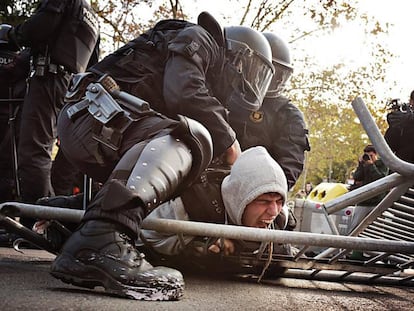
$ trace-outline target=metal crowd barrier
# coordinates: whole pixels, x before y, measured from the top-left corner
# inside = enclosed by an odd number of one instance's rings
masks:
[[[414,184],[414,165],[400,160],[394,156],[382,137],[376,125],[361,99],[357,97],[352,104],[372,142],[383,160],[395,173],[320,205],[334,234],[320,234],[305,232],[294,232],[195,222],[162,219],[154,220],[144,219],[143,228],[182,235],[217,237],[258,242],[268,247],[259,247],[260,251],[249,251],[230,256],[208,257],[209,263],[220,269],[227,267],[238,268],[240,273],[257,273],[258,269],[273,271],[269,278],[281,276],[300,278],[329,280],[345,282],[363,282],[410,286],[414,285],[414,274],[409,274],[414,265],[414,229],[413,209],[408,203],[414,203],[414,199],[405,194],[414,193],[409,187]],[[18,225],[12,218],[22,216],[44,219],[52,219],[64,222],[79,222],[85,211],[9,202],[0,204],[0,224],[13,231],[42,248],[54,253],[58,252],[53,246],[44,241],[35,233]],[[330,215],[348,206],[363,201],[385,191],[390,191],[386,196],[349,236],[340,235]],[[269,251],[271,242],[275,245],[290,244],[295,251],[287,256]],[[361,250],[369,258],[362,260],[351,259],[346,255],[352,250]],[[323,247],[324,251],[313,257],[307,256],[306,251],[311,246]],[[298,200],[297,204],[309,205],[314,203]]]

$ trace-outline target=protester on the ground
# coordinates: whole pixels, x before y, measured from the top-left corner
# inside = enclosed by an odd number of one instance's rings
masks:
[[[250,148],[244,151],[229,170],[210,169],[204,172],[198,181],[176,198],[161,205],[151,212],[147,217],[151,219],[165,219],[186,220],[254,227],[268,229],[286,229],[289,210],[285,204],[287,193],[287,181],[283,171],[279,165],[268,153],[264,147],[259,146]],[[202,239],[191,236],[179,236],[175,234],[158,232],[151,230],[140,230],[141,243],[162,255],[177,255],[194,247],[214,253],[222,252],[225,256],[241,250],[236,247],[244,244],[227,239]],[[201,241],[205,242],[201,248]],[[254,163],[260,163],[259,167]],[[191,243],[194,239],[196,243]]]

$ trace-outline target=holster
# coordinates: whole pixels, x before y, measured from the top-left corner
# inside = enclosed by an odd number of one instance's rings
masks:
[[[109,148],[115,151],[119,149],[122,139],[122,135],[132,122],[136,121],[150,114],[156,113],[149,108],[149,104],[142,100],[136,97],[119,90],[116,83],[113,79],[106,75],[102,77],[97,81],[95,74],[88,72],[75,75],[72,80],[71,84],[65,97],[66,102],[73,103],[66,111],[69,118],[73,121],[79,116],[88,112],[94,117],[95,121],[92,127],[93,138]]]
[[[84,73],[80,73],[73,75],[73,76],[69,84],[68,90],[65,96],[65,102],[69,103],[78,102],[85,96],[86,89],[89,84],[95,81],[96,81],[95,75],[91,72],[86,72]]]

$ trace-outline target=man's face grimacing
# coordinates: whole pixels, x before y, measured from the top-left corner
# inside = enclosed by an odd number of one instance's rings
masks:
[[[257,198],[247,205],[242,216],[242,224],[245,226],[261,228],[267,228],[274,220],[278,216],[282,209],[283,205],[283,197],[278,193],[266,193],[257,197]]]

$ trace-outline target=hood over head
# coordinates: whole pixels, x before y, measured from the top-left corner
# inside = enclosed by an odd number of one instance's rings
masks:
[[[265,193],[275,192],[281,194],[285,203],[287,196],[287,182],[285,174],[279,164],[272,158],[264,147],[258,146],[246,150],[241,154],[232,167],[230,174],[222,181],[221,190],[226,211],[232,223],[242,225],[242,216],[246,205],[250,203],[259,196]]]

